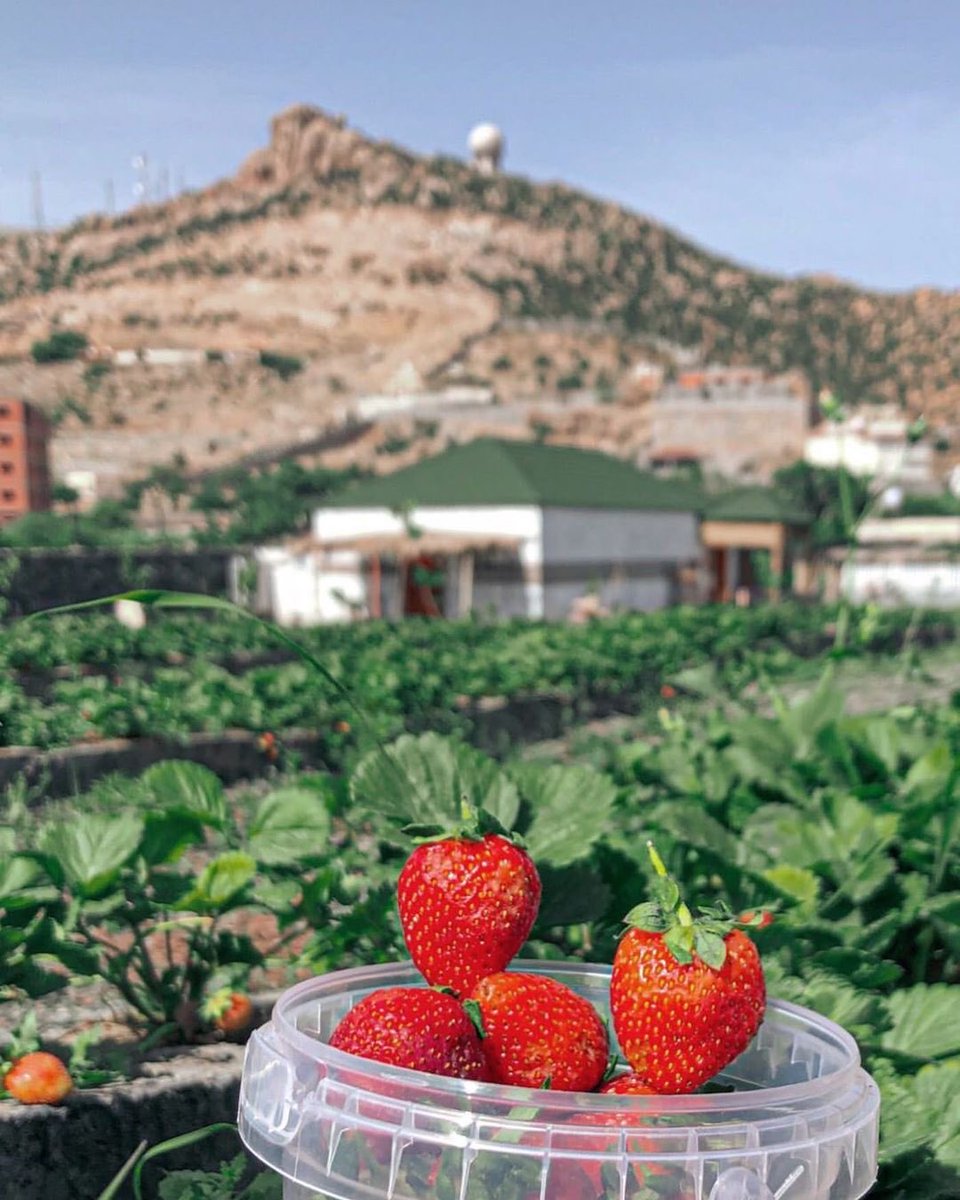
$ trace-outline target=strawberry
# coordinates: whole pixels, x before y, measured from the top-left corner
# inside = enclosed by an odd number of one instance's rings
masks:
[[[71,1090],[73,1083],[67,1068],[59,1058],[47,1052],[37,1051],[24,1055],[15,1061],[3,1080],[3,1086],[15,1099],[26,1105],[46,1104],[53,1105],[60,1103]]]
[[[395,987],[378,990],[363,998],[340,1022],[330,1038],[330,1045],[345,1052],[395,1066],[463,1079],[490,1081],[491,1077],[477,1030],[463,1005],[448,993],[426,988]]]
[[[505,969],[527,939],[539,908],[541,885],[536,869],[526,851],[508,836],[487,813],[468,813],[465,825],[454,834],[421,844],[410,856],[400,874],[396,893],[402,931],[412,960],[429,984],[466,994],[480,979]]]
[[[636,907],[626,918],[628,927],[615,956],[611,986],[611,1013],[621,1048],[639,1078],[661,1094],[691,1093],[744,1051],[762,1022],[765,1005],[765,985],[758,951],[730,914],[720,909],[704,909],[695,919],[651,843],[647,845],[656,873],[653,901]]]
[[[250,1027],[253,1021],[253,1008],[251,1000],[245,993],[237,992],[229,992],[214,1019],[215,1028],[228,1035],[238,1035],[246,1032]]]
[[[473,988],[467,1001],[477,1003],[484,1035],[483,1048],[496,1082],[518,1086],[566,1091],[590,1091],[602,1080],[609,1058],[607,1029],[590,1003],[564,984],[544,976],[514,972],[499,972],[486,977]]]
[[[636,1072],[629,1072],[614,1077],[602,1085],[598,1090],[600,1094],[643,1095],[658,1095]]]

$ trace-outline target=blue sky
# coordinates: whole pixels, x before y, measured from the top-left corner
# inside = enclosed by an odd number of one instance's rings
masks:
[[[717,251],[770,270],[826,272],[885,289],[925,284],[960,288],[960,71],[960,4],[953,0],[519,0],[467,5],[458,0],[121,0],[4,0],[0,17],[0,226],[31,223],[30,174],[41,171],[47,220],[56,223],[104,205],[104,182],[112,178],[119,207],[132,203],[132,156],[141,150],[192,188],[231,173],[249,151],[264,143],[270,115],[301,99],[347,115],[353,125],[423,152],[461,153],[469,125],[483,118],[501,123],[508,136],[507,168],[537,179],[562,179],[656,217]]]

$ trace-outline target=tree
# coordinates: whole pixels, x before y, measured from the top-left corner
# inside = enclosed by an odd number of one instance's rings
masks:
[[[31,354],[36,364],[71,361],[80,357],[89,345],[86,335],[70,330],[54,330],[47,339],[34,342],[31,347]]]
[[[80,493],[73,487],[61,481],[58,481],[53,484],[51,495],[54,503],[70,506],[74,505],[80,500]]]
[[[844,516],[843,486],[847,488],[850,502],[852,522],[857,522],[863,515],[871,499],[868,482],[844,469],[815,467],[804,461],[799,461],[776,472],[774,478],[776,486],[800,508],[810,513],[814,519],[811,529],[811,538],[815,547],[848,544],[850,521]]]

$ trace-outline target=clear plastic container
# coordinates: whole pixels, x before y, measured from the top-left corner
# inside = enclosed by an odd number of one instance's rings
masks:
[[[731,1090],[673,1097],[632,1097],[528,1090],[442,1078],[370,1062],[331,1048],[326,1042],[338,1022],[355,1003],[375,988],[423,983],[410,963],[397,963],[332,973],[297,985],[279,999],[270,1022],[252,1035],[247,1049],[239,1108],[239,1131],[249,1150],[285,1178],[284,1200],[307,1200],[318,1195],[344,1200],[808,1200],[852,1200],[867,1193],[876,1175],[879,1097],[876,1085],[862,1069],[855,1041],[836,1025],[807,1009],[773,1000],[753,1044],[713,1082]],[[609,966],[522,962],[515,968],[556,977],[589,999],[602,1014],[608,1014]]]

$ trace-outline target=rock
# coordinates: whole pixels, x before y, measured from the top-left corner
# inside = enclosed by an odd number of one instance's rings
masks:
[[[337,171],[359,170],[371,159],[372,144],[347,127],[343,116],[332,116],[321,109],[307,104],[296,104],[282,111],[272,120],[270,145],[251,154],[242,165],[236,177],[236,183],[242,188],[281,188],[298,179],[310,177],[326,177]]]

